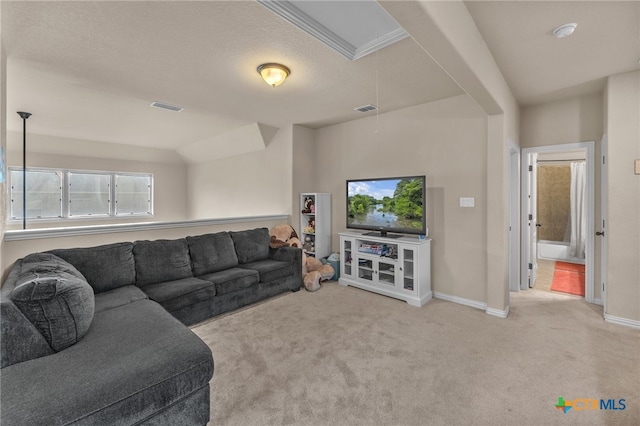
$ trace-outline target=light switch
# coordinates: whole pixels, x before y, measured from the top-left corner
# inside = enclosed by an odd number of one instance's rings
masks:
[[[475,198],[473,197],[460,197],[460,207],[474,207],[475,205]]]

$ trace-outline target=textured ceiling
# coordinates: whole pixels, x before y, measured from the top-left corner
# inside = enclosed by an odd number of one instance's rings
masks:
[[[122,2],[2,1],[2,40],[8,56],[7,129],[21,132],[21,121],[13,111],[25,110],[34,113],[28,124],[32,133],[177,150],[258,122],[277,128],[294,123],[315,128],[368,116],[352,109],[367,104],[378,104],[381,113],[461,94],[462,90],[410,37],[352,62],[254,1],[126,1]],[[525,105],[602,90],[605,76],[638,69],[640,56],[640,1],[587,1],[467,1],[466,6],[520,105]],[[291,76],[279,88],[271,88],[260,79],[255,67],[264,62],[282,62],[292,70]],[[578,28],[573,36],[559,41],[551,36],[552,29],[567,22],[578,22]],[[153,100],[185,107],[183,112],[175,113],[148,107]]]
[[[461,94],[462,90],[409,38],[356,61],[349,60],[287,22],[257,2],[12,2],[2,1],[3,39],[8,55],[8,111],[27,110],[34,114],[29,123],[31,132],[86,139],[172,149],[203,140],[255,122],[279,128],[291,123],[318,127],[363,117],[352,108],[377,103],[383,112]],[[274,89],[261,80],[255,68],[263,62],[280,62],[291,68],[291,75],[283,85]],[[148,107],[155,100],[185,107],[183,112],[175,113]],[[21,124],[18,115],[8,118],[8,129],[18,131]]]

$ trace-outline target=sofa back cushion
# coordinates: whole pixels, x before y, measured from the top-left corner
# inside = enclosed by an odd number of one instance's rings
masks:
[[[15,280],[15,286],[11,292],[11,299],[21,312],[42,335],[54,351],[60,351],[76,343],[86,334],[93,320],[95,305],[93,289],[79,272],[70,264],[50,253],[37,253],[28,256],[19,261],[19,273]]]
[[[242,264],[267,259],[269,255],[270,234],[267,228],[257,228],[255,229],[242,231],[232,232],[231,233],[239,263]]]
[[[193,277],[188,245],[186,239],[171,240],[137,241],[134,243],[133,252],[135,261],[136,277],[136,286],[143,287],[147,285]]]
[[[129,242],[118,243],[86,248],[62,249],[53,250],[49,252],[65,260],[77,268],[84,276],[96,293],[104,292],[128,285],[134,285],[136,278],[135,264],[133,254],[133,243]]]
[[[238,265],[238,258],[236,254],[233,241],[229,232],[221,232],[219,233],[185,237],[188,243],[194,275],[198,276],[231,268]]]

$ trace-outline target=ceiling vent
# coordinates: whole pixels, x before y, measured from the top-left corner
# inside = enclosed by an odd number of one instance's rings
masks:
[[[363,113],[375,110],[377,109],[377,107],[373,105],[369,104],[370,105],[367,105],[355,108],[353,109],[356,111]]]
[[[154,101],[150,106],[158,108],[160,108],[176,112],[180,112],[185,108],[181,107],[172,105],[156,101]]]

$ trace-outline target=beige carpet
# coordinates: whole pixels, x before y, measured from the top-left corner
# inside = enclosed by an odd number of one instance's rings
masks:
[[[435,299],[422,308],[361,290],[328,283],[316,294],[301,290],[201,324],[192,329],[213,349],[215,370],[211,385],[211,425],[606,425],[640,425],[640,331],[603,322],[601,308],[586,303],[583,299],[532,290],[511,295],[511,312],[507,320],[487,315],[482,311]],[[578,398],[626,399],[626,409],[622,411],[570,411],[566,414],[554,407],[561,395],[566,401]]]

